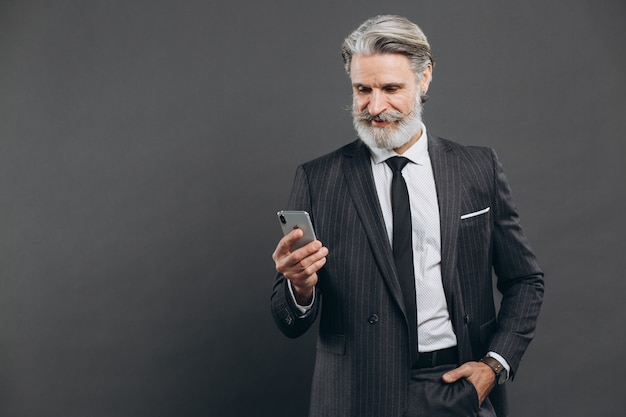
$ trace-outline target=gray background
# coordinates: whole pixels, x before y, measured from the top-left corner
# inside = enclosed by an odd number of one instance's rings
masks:
[[[223,1],[0,1],[0,416],[302,416],[306,413],[314,347],[314,331],[296,341],[284,338],[271,323],[269,300],[274,268],[270,255],[281,233],[274,215],[286,202],[296,166],[352,140],[349,84],[340,60],[339,47],[344,37],[367,17],[385,12],[404,15],[420,24],[429,37],[437,62],[424,117],[430,132],[462,143],[494,146],[505,166],[526,230],[546,272],[547,293],[537,335],[510,390],[513,416],[622,416],[626,405],[623,389],[626,317],[624,151],[626,100],[625,4],[622,0],[434,1]]]

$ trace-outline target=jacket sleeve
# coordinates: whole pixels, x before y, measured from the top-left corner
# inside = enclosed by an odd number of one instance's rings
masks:
[[[498,315],[498,329],[491,340],[489,349],[498,353],[505,358],[511,367],[511,377],[515,374],[522,357],[534,335],[537,319],[542,303],[544,288],[543,274],[522,230],[506,177],[493,149],[492,156],[494,172],[494,201],[493,258],[493,265],[497,280],[497,286],[503,297]]]
[[[271,298],[271,309],[272,315],[279,329],[287,336],[293,338],[300,336],[308,330],[316,319],[318,313],[321,300],[321,293],[317,287],[313,306],[304,316],[298,309],[295,304],[288,287],[287,281],[282,274],[278,273],[274,280],[273,290]],[[291,194],[288,205],[288,210],[300,210],[311,211],[311,201],[307,175],[303,166],[301,166],[297,169]],[[314,225],[314,219],[312,215],[312,220]]]

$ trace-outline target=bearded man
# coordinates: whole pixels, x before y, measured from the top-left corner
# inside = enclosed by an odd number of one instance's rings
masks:
[[[320,320],[309,416],[391,417],[396,416],[506,416],[505,382],[516,375],[523,354],[533,337],[543,295],[543,275],[523,233],[507,181],[494,152],[488,148],[463,146],[428,134],[422,120],[422,106],[432,79],[434,63],[429,42],[417,25],[399,16],[380,16],[367,20],[345,40],[341,51],[353,90],[353,120],[359,139],[329,154],[298,167],[288,209],[309,211],[319,240],[291,252],[291,245],[303,235],[297,228],[282,238],[273,253],[277,271],[271,300],[272,314],[280,330],[289,337],[298,337],[308,330],[319,315]],[[493,271],[502,299],[497,314],[493,293]]]

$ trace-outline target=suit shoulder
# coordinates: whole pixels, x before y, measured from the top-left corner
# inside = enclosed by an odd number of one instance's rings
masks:
[[[453,152],[466,162],[472,162],[490,165],[497,159],[495,152],[492,148],[483,146],[468,145],[464,145],[454,141],[437,137],[429,136],[429,144],[433,150],[446,152],[450,151]]]
[[[463,153],[490,154],[494,151],[492,148],[484,146],[468,145],[464,145],[454,141],[434,136],[429,136],[430,143],[438,147],[442,148],[446,148],[450,150],[455,150]]]
[[[340,162],[344,155],[352,155],[358,152],[367,151],[366,146],[358,139],[342,147],[331,152],[301,164],[301,167],[306,171],[325,169],[332,165],[336,165]]]

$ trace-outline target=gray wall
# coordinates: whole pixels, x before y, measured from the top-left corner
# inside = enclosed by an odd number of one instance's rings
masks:
[[[274,213],[285,205],[296,166],[354,139],[349,115],[350,89],[337,52],[344,36],[366,18],[379,13],[400,13],[418,22],[428,35],[438,61],[424,118],[431,133],[465,143],[494,146],[506,169],[528,234],[546,272],[547,293],[538,331],[516,380],[510,386],[513,416],[619,416],[626,406],[623,390],[626,308],[624,244],[626,100],[625,4],[622,0],[438,1],[256,1],[232,2],[175,1],[0,1],[0,416],[303,416],[306,410],[314,347],[314,332],[298,340],[287,340],[274,328],[268,309],[274,267],[270,257],[280,232]]]

